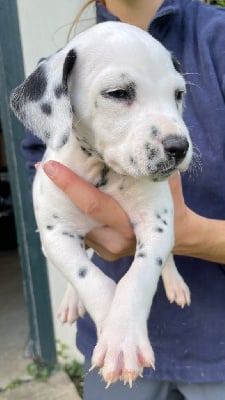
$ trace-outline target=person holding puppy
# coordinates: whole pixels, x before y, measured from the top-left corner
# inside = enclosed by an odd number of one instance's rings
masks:
[[[192,296],[191,306],[181,309],[167,300],[161,282],[155,296],[149,322],[151,333],[150,339],[155,351],[156,361],[156,370],[147,367],[143,372],[143,378],[138,378],[131,389],[119,382],[113,384],[107,391],[97,371],[89,372],[91,356],[96,342],[96,335],[94,325],[88,315],[78,321],[77,346],[86,357],[84,383],[84,400],[121,399],[156,400],[208,400],[225,397],[225,314],[224,310],[225,296],[225,217],[225,191],[224,187],[225,175],[225,55],[224,48],[225,26],[225,9],[209,6],[197,0],[106,0],[94,2],[96,7],[96,22],[100,23],[107,20],[120,21],[135,25],[147,31],[162,43],[179,61],[187,83],[187,92],[184,111],[184,119],[189,129],[194,146],[201,153],[201,158],[195,154],[190,170],[181,175],[182,187],[179,176],[172,177],[170,182],[175,208],[175,245],[174,250],[176,265],[190,288]],[[74,174],[63,165],[50,161],[44,167],[46,174],[83,210],[105,225],[89,233],[86,238],[86,244],[95,250],[94,261],[103,271],[117,282],[129,267],[136,243],[130,222],[124,212],[115,201],[94,188]],[[23,150],[30,163],[31,175],[34,162],[39,161],[44,151],[44,145],[29,132],[23,143]]]

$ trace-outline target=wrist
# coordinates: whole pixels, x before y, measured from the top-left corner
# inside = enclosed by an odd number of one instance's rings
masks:
[[[200,258],[204,258],[205,249],[207,245],[207,240],[209,235],[208,224],[209,220],[208,219],[197,214],[191,210],[187,208],[185,216],[179,225],[178,229],[175,228],[175,239],[174,254]]]

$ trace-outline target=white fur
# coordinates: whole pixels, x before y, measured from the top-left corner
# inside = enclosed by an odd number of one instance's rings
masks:
[[[137,248],[134,260],[128,271],[117,285],[100,271],[87,257],[81,238],[100,224],[79,210],[51,181],[40,166],[36,175],[33,194],[35,212],[44,252],[54,265],[61,270],[71,284],[60,308],[62,321],[72,321],[84,313],[84,308],[89,312],[97,327],[98,341],[93,354],[93,366],[101,367],[101,373],[108,384],[120,378],[131,385],[145,365],[154,367],[154,354],[149,342],[146,323],[161,272],[168,298],[182,306],[190,303],[190,292],[176,269],[171,254],[174,242],[173,225],[173,205],[167,179],[174,171],[186,169],[191,159],[192,149],[188,131],[182,119],[182,101],[175,102],[174,94],[177,90],[185,91],[185,83],[182,75],[175,70],[169,52],[151,36],[137,28],[125,24],[108,22],[100,24],[77,36],[62,50],[40,64],[47,73],[47,86],[40,100],[30,101],[25,94],[26,82],[13,94],[12,105],[21,121],[49,144],[43,162],[53,159],[66,165],[81,176],[115,198],[127,213],[133,225],[137,241]],[[189,148],[183,160],[176,165],[165,154],[164,140],[171,135],[186,138],[189,144]],[[68,92],[59,98],[54,97],[54,89],[62,80],[62,70],[67,54],[73,48],[77,56],[73,69],[68,76]],[[113,98],[112,92],[119,89],[128,90],[130,98],[124,100]],[[53,111],[50,116],[44,115],[39,106],[44,101],[51,104]],[[66,144],[60,147],[60,141],[65,131],[69,137]],[[103,174],[105,164],[110,168]],[[46,130],[50,133],[46,139]],[[82,151],[80,145],[87,150]]]

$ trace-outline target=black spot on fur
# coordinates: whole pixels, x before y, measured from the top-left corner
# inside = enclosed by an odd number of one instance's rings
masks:
[[[43,96],[46,90],[47,86],[47,80],[45,70],[42,64],[26,79],[25,84],[22,84],[23,96],[25,100],[33,101],[35,102],[40,100]]]
[[[44,65],[40,65],[24,82],[13,91],[10,100],[10,105],[13,110],[19,115],[21,120],[24,121],[26,118],[26,116],[22,106],[26,101],[36,102],[40,100],[43,96],[46,90],[47,86],[47,80],[45,70],[43,66]]]
[[[147,154],[148,159],[151,160],[152,160],[158,156],[158,150],[154,148],[153,148],[149,150]]]
[[[99,160],[103,161],[103,158],[101,154],[94,148],[90,148],[90,145],[83,139],[81,139],[76,136],[76,138],[80,144],[80,147],[83,152],[87,154],[86,155],[90,157],[90,156],[94,156],[98,158]]]
[[[72,48],[68,53],[65,59],[65,61],[63,67],[63,76],[62,80],[64,88],[64,89],[67,93],[68,87],[68,86],[67,82],[70,75],[74,66],[76,59],[76,53]]]
[[[81,278],[87,277],[86,276],[88,271],[87,268],[83,267],[84,268],[80,268],[78,272],[78,276]]]
[[[142,249],[144,246],[144,245],[140,240],[139,238],[137,242],[137,247],[138,249]]]
[[[45,139],[47,140],[51,138],[51,133],[47,131],[46,130],[43,134]]]
[[[157,127],[153,126],[151,128],[151,135],[155,137],[158,136],[160,132],[159,131]]]
[[[155,158],[156,156],[157,158],[158,153],[158,149],[157,149],[153,147],[150,147],[152,146],[148,143],[145,143],[145,148],[147,155],[148,159],[151,160]]]
[[[67,236],[71,238],[75,238],[77,236],[75,234],[65,231],[64,231],[61,233],[65,236]]]
[[[41,105],[41,109],[43,113],[49,116],[49,114],[50,116],[52,112],[52,108],[50,104],[48,103],[42,103]]]
[[[65,132],[65,133],[62,137],[60,146],[58,147],[60,148],[64,146],[68,141],[69,137],[69,133],[67,132]]]
[[[103,170],[102,168],[100,179],[95,185],[96,188],[99,188],[106,185],[108,182],[107,175],[109,171],[109,169],[105,164],[103,168]]]
[[[163,262],[162,258],[158,257],[156,260],[156,262],[158,266],[162,266]]]
[[[55,214],[53,214],[53,218],[55,219],[59,219],[59,216]]]
[[[49,230],[53,230],[54,228],[54,226],[52,225],[48,225],[45,227]]]
[[[138,225],[138,223],[136,222],[132,222],[131,220],[131,225],[134,231],[137,227]]]
[[[93,156],[92,155],[91,151],[86,149],[84,146],[80,146],[81,150],[88,156],[91,157],[89,156]]]
[[[137,258],[146,258],[147,257],[146,253],[142,252],[138,253],[136,255]]]
[[[156,230],[157,232],[162,233],[164,232],[164,229],[160,227],[157,227]]]
[[[168,222],[164,219],[162,217],[157,211],[155,215],[157,219],[161,221],[164,225],[168,225]],[[165,208],[163,211],[164,215],[165,214],[167,213],[167,209],[165,213]]]
[[[131,156],[130,156],[129,160],[132,165],[136,165],[137,163],[135,159]]]
[[[62,95],[66,95],[67,93],[67,89],[62,85],[60,85],[56,87],[54,91],[56,98],[59,99]]]

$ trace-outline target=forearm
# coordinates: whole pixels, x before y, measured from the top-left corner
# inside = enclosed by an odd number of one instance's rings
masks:
[[[174,250],[174,254],[181,255],[190,256],[214,262],[225,264],[225,221],[223,221],[205,218],[195,213],[188,209],[188,218],[182,228],[183,232],[182,234],[175,229],[176,243]]]

